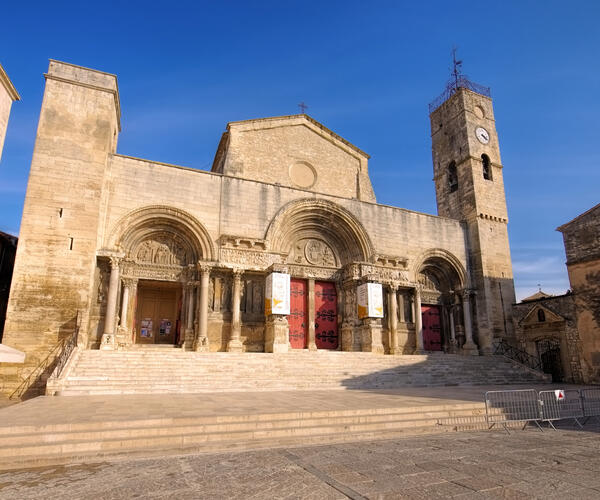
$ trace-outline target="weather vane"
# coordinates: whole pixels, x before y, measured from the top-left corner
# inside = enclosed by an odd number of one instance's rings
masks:
[[[308,108],[308,107],[302,100],[302,102],[298,104],[298,106],[300,109],[302,114],[306,114],[305,113]]]
[[[455,45],[452,50],[453,66],[452,71],[452,75],[454,80],[455,88],[458,88],[458,82],[462,75],[461,71],[462,69],[462,60],[457,60],[456,56],[457,48]]]

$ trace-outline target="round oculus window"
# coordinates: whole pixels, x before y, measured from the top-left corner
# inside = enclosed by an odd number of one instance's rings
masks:
[[[302,162],[291,165],[289,169],[289,175],[292,182],[295,185],[302,188],[309,188],[313,186],[316,181],[316,173],[313,167],[307,163]]]

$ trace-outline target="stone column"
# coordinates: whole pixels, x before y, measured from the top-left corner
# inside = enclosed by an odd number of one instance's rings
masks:
[[[315,280],[312,278],[308,278],[308,295],[307,299],[308,319],[308,350],[313,351],[317,351],[315,332],[315,324],[316,320],[315,307]]]
[[[242,352],[243,348],[241,340],[241,316],[240,312],[241,294],[241,279],[242,271],[237,269],[233,270],[232,312],[232,318],[230,339],[228,343],[227,350],[229,352]]]
[[[449,312],[450,334],[450,352],[455,354],[457,344],[456,340],[456,336],[454,316],[454,312],[455,308],[454,304],[451,304],[448,310]]]
[[[416,343],[415,354],[424,354],[425,352],[424,348],[423,333],[422,323],[421,302],[420,286],[418,284],[414,290],[414,317],[415,327]]]
[[[184,334],[184,341],[183,346],[185,350],[193,350],[195,335],[194,329],[195,295],[194,291],[196,282],[188,282],[186,285],[186,291],[185,293],[187,302],[186,309],[185,327]]]
[[[397,309],[398,305],[397,298],[397,288],[395,285],[391,285],[388,289],[388,302],[390,337],[390,354],[399,354],[398,327],[398,313]]]
[[[127,343],[130,344],[134,342],[134,334],[136,330],[136,326],[135,321],[136,317],[137,295],[138,279],[131,279],[130,282],[129,305],[128,318],[127,322],[128,326],[128,332]]]
[[[111,350],[115,348],[115,324],[119,285],[119,279],[120,267],[119,269],[120,258],[114,257],[110,257],[111,271],[109,281],[109,287],[107,301],[107,306],[105,320],[104,334],[102,335],[100,348],[104,350]]]
[[[199,296],[199,328],[198,337],[196,341],[195,350],[198,351],[209,351],[208,334],[208,294],[209,290],[210,266],[201,266],[200,269],[201,274]]]
[[[131,340],[130,315],[132,291],[132,287],[135,280],[128,278],[122,278],[123,292],[121,304],[120,325],[117,331],[117,340],[119,344],[130,344]]]
[[[474,355],[478,355],[478,350],[477,345],[473,342],[472,328],[471,313],[470,300],[471,292],[468,290],[463,290],[463,312],[464,318],[465,336],[466,338],[465,343],[462,348],[466,354]]]

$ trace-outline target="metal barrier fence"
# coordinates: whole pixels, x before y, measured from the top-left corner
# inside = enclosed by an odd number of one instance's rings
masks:
[[[540,391],[538,394],[534,389],[498,391],[489,391],[485,393],[486,417],[489,430],[498,423],[509,433],[508,424],[523,423],[523,430],[531,421],[542,431],[541,422],[546,422],[556,430],[553,422],[560,420],[573,419],[581,429],[590,418],[596,418],[600,423],[600,388]],[[581,419],[585,419],[582,426]]]
[[[540,420],[548,422],[549,425],[556,430],[553,421],[568,419],[573,419],[581,429],[582,427],[580,421],[584,416],[582,400],[579,390],[548,390],[548,391],[539,391]]]
[[[489,429],[497,424],[501,424],[505,430],[509,433],[507,424],[514,422],[523,422],[523,428],[530,422],[534,422],[541,430],[540,421],[538,397],[536,391],[532,389],[525,390],[489,391],[485,393],[486,413],[486,417]]]
[[[580,391],[582,402],[583,409],[583,413],[585,418],[584,425],[590,417],[600,420],[600,388],[589,388],[587,389],[581,389]]]

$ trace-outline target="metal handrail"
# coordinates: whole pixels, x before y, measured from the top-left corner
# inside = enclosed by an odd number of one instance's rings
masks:
[[[27,389],[32,385],[32,381],[46,370],[50,366],[54,365],[52,376],[57,378],[64,368],[71,354],[76,346],[80,327],[80,312],[78,311],[76,317],[76,325],[72,335],[61,340],[55,345],[44,359],[40,362],[11,394],[8,399],[21,398]],[[61,353],[56,355],[57,350]]]
[[[490,88],[471,81],[464,75],[458,75],[449,80],[443,93],[440,95],[429,104],[429,112],[430,114],[443,104],[447,100],[460,88],[465,88],[472,91],[487,97],[491,97],[491,90]]]
[[[512,360],[520,363],[534,370],[543,371],[542,364],[539,359],[525,351],[511,345],[503,339],[499,339],[494,344],[494,355],[502,355]]]

